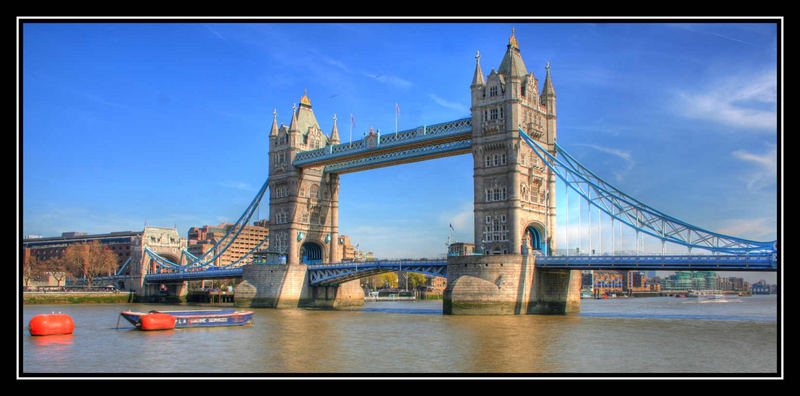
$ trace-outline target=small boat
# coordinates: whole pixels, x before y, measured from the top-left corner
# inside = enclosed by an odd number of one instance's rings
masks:
[[[161,330],[171,328],[206,327],[225,326],[240,326],[252,322],[253,311],[218,310],[174,311],[168,311],[152,310],[148,312],[121,311],[120,315],[139,329],[146,330]],[[166,321],[160,321],[154,328],[148,328],[148,321],[144,320],[149,318],[148,315],[157,316],[153,314],[157,314],[160,317],[168,316],[174,318],[174,326],[170,325],[165,325]]]

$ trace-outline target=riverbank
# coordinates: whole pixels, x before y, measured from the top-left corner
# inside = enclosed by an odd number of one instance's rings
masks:
[[[117,304],[134,302],[135,294],[128,292],[23,292],[23,304],[29,305],[40,304]]]

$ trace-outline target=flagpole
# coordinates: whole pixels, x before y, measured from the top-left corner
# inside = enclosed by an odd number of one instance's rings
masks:
[[[397,103],[396,104],[396,112],[395,129],[395,133],[397,133],[397,132],[398,126],[397,128],[398,123],[398,119],[399,107]]]

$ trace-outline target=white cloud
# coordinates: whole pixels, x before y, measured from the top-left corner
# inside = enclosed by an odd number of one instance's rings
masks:
[[[249,184],[247,183],[235,181],[225,181],[218,184],[221,186],[227,188],[236,189],[246,191],[255,191],[256,189]]]
[[[448,229],[451,224],[454,230],[454,238],[457,240],[473,239],[474,223],[474,217],[473,202],[469,201],[464,203],[459,207],[454,210],[444,210],[438,219],[442,224],[447,223]]]
[[[448,101],[434,94],[429,94],[429,96],[434,102],[443,107],[467,113],[469,112],[469,107],[462,104],[454,102]]]
[[[625,175],[635,166],[636,162],[634,161],[630,152],[608,147],[599,146],[590,144],[578,144],[615,156],[624,160],[628,165],[624,168],[614,168],[619,170],[614,171],[615,178],[618,183],[622,181]]]
[[[708,120],[737,128],[774,131],[777,125],[777,76],[775,71],[768,71],[762,73],[754,78],[747,78],[731,77],[701,91],[683,91],[678,93],[680,103],[679,108],[683,115],[689,118]]]
[[[411,82],[396,76],[369,73],[365,71],[363,74],[379,82],[401,88],[407,88],[413,85]]]
[[[715,231],[721,234],[728,235],[742,236],[757,241],[763,241],[776,237],[776,219],[773,217],[762,217],[764,218],[744,219],[731,219],[726,221]]]
[[[777,148],[773,145],[770,150],[762,154],[757,154],[742,150],[736,150],[730,154],[735,158],[753,164],[753,170],[745,174],[748,190],[753,191],[759,190],[764,187],[774,185],[777,181]]]

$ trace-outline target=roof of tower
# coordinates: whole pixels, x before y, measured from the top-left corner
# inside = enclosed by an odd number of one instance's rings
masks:
[[[293,113],[292,126],[289,128],[300,132],[301,136],[306,136],[311,128],[321,131],[321,129],[314,114],[306,91],[300,101],[300,106],[296,108],[295,112]],[[327,136],[323,133],[320,134],[326,138],[322,143],[327,143]]]
[[[333,144],[334,144],[338,143],[340,139],[339,138],[338,129],[336,123],[337,118],[335,114],[334,115],[333,120],[334,122],[333,129],[331,133],[329,141]]]
[[[270,133],[270,136],[277,136],[278,132],[277,117],[277,111],[278,110],[274,109],[273,114],[273,121]]]
[[[550,65],[549,60],[546,65],[546,75],[544,85],[543,87],[541,96],[551,96],[555,97],[555,92],[552,83],[550,75]]]
[[[515,33],[512,27],[512,32],[506,52],[497,73],[510,77],[521,77],[527,75],[528,72],[520,53],[518,43],[515,37]]]
[[[479,50],[476,55],[476,67],[472,83],[473,86],[481,85],[485,85],[485,81],[484,78],[480,64],[480,55]]]
[[[310,107],[311,107],[310,101],[307,96],[307,89],[306,91],[305,89],[304,94],[300,101],[300,104],[303,105]]]

